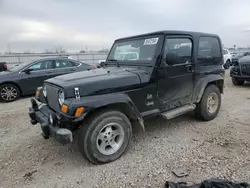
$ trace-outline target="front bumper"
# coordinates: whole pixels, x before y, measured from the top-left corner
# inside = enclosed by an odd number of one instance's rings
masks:
[[[235,78],[239,80],[250,81],[250,76],[246,76],[236,75],[229,75],[233,78]]]
[[[55,112],[52,110],[46,105],[39,107],[34,99],[31,99],[32,108],[31,106],[29,109],[29,116],[31,119],[31,124],[35,124],[39,123],[41,124],[41,128],[43,132],[43,136],[44,138],[48,138],[51,136],[55,138],[56,140],[62,144],[67,144],[72,142],[73,140],[73,135],[71,130],[65,128],[61,128],[58,126],[58,122],[60,121],[53,121],[53,124],[50,123],[49,118],[50,115],[57,117]]]
[[[240,68],[236,69],[235,70],[233,66],[232,69],[230,71],[230,75],[233,79],[234,78],[241,80],[250,81],[250,76],[246,76],[241,74],[241,69]]]

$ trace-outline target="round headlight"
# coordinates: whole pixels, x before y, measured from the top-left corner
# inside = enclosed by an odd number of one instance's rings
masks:
[[[43,88],[43,93],[44,97],[47,97],[47,93],[46,84]]]
[[[64,93],[61,89],[58,94],[58,100],[60,105],[62,105],[63,104],[65,99]]]

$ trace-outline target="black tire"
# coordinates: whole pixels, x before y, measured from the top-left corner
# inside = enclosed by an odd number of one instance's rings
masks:
[[[240,80],[235,78],[232,78],[232,83],[235,85],[243,85],[244,84],[244,80]]]
[[[20,98],[20,91],[18,87],[12,84],[4,84],[0,86],[0,100],[6,102],[12,102]],[[7,97],[5,94],[6,89],[11,90],[15,93],[12,93],[16,95],[15,96]]]
[[[230,60],[227,60],[225,64],[224,63],[224,68],[227,69],[231,68],[230,67],[230,63],[231,64]]]
[[[78,140],[79,148],[82,155],[93,164],[101,164],[111,162],[119,158],[126,150],[130,142],[132,134],[132,129],[131,124],[129,120],[126,115],[118,111],[114,110],[104,110],[106,111],[101,111],[94,115],[90,117],[87,121],[87,123],[83,124],[81,128],[80,127],[80,132]],[[119,124],[124,131],[124,135],[122,144],[121,144],[119,149],[114,153],[109,155],[105,155],[99,151],[97,144],[98,145],[98,141],[97,141],[99,133],[106,125],[111,123],[114,123]]]
[[[208,85],[205,90],[202,97],[201,101],[197,104],[195,111],[195,113],[196,117],[205,121],[209,121],[214,119],[217,115],[220,109],[221,105],[221,93],[219,89],[216,85],[212,84],[214,85]],[[211,113],[209,112],[208,107],[208,103],[207,105],[208,99],[208,98],[210,95],[211,94],[216,95],[218,98],[218,104],[216,109],[215,112]]]

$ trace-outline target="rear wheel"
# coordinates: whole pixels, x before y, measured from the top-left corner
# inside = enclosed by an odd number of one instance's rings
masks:
[[[132,129],[131,124],[129,120],[126,115],[118,111],[111,110],[109,111],[101,111],[90,118],[87,124],[82,125],[80,132],[79,138],[78,142],[80,151],[91,163],[96,164],[101,164],[110,162],[115,160],[119,158],[126,150],[129,144],[132,134]]]
[[[17,100],[20,96],[20,92],[19,88],[12,84],[5,84],[1,86],[0,87],[0,99],[3,101],[7,102],[11,102]]]
[[[221,95],[220,91],[216,85],[209,85],[205,90],[202,97],[201,101],[197,105],[195,111],[196,116],[200,119],[207,121],[209,121],[215,118],[217,115],[220,109],[221,105]]]
[[[244,84],[244,80],[240,80],[235,78],[232,78],[232,83],[235,85],[243,85]]]

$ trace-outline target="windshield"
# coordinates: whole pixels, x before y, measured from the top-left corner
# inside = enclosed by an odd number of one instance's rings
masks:
[[[110,60],[135,62],[144,61],[151,61],[154,57],[159,37],[157,36],[152,37],[151,35],[151,37],[136,39],[129,39],[125,41],[116,41],[111,50],[109,55],[107,59],[108,61]]]
[[[13,72],[22,70],[22,69],[26,67],[29,63],[20,63],[22,64],[18,64],[14,65],[10,68],[8,70]]]

